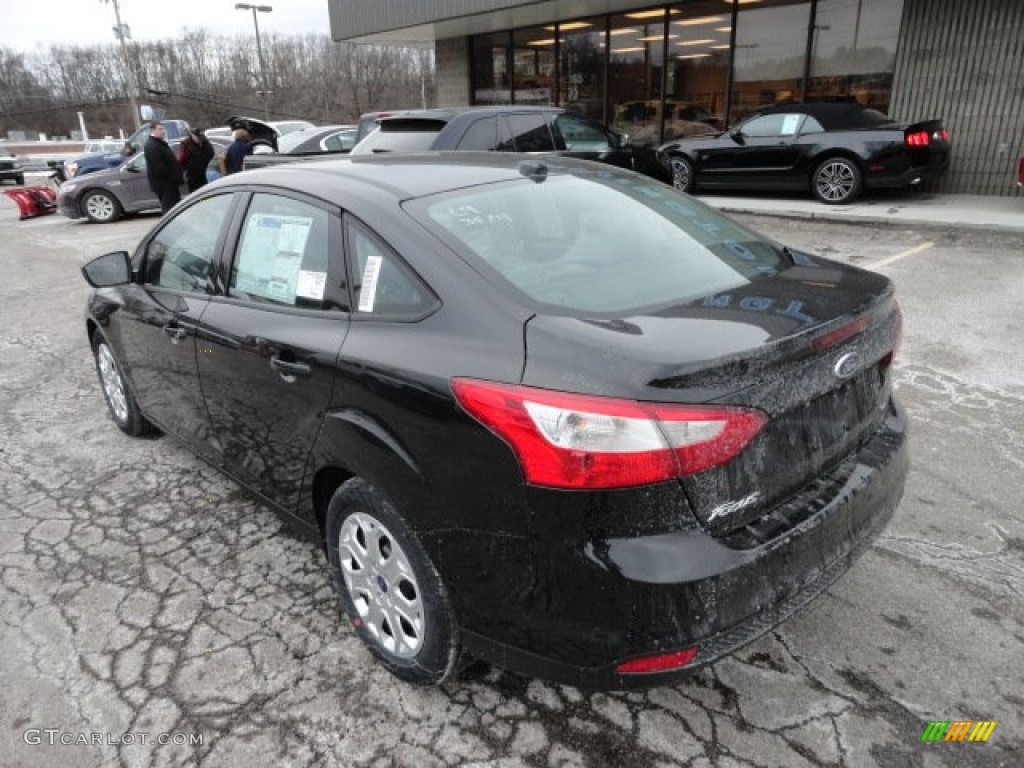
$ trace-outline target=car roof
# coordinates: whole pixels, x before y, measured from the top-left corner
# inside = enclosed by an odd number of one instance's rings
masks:
[[[227,177],[227,184],[266,184],[306,191],[324,199],[340,203],[338,179],[343,178],[360,186],[377,189],[399,200],[409,199],[474,186],[518,179],[542,166],[551,174],[558,174],[573,169],[578,172],[628,175],[610,166],[595,167],[593,163],[559,156],[541,157],[529,154],[463,151],[437,151],[405,154],[386,154],[316,160],[257,168]]]

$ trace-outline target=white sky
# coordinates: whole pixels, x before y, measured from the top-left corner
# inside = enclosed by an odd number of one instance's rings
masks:
[[[46,49],[52,44],[81,45],[114,44],[113,28],[116,24],[113,3],[99,0],[0,0],[0,46],[26,52]],[[252,12],[234,9],[235,0],[119,0],[122,22],[130,27],[132,39],[141,41],[178,37],[183,28],[206,27],[212,34],[231,36],[254,34]],[[330,33],[327,0],[253,0],[253,4],[272,6],[273,12],[258,14],[261,37],[270,34]]]

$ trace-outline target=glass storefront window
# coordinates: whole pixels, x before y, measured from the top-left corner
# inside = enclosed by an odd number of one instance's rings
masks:
[[[552,104],[554,100],[556,42],[554,25],[543,27],[529,28],[515,30],[513,34],[513,79],[515,91],[514,100],[516,104]]]
[[[740,4],[738,14],[735,49],[732,109],[730,122],[734,124],[748,114],[779,102],[801,99],[811,2],[790,0],[764,0],[755,4]]]
[[[670,21],[665,140],[701,134],[723,129],[725,121],[726,97],[729,64],[732,15],[731,3],[717,2],[691,2],[677,7],[678,14],[672,16]]]
[[[609,122],[616,130],[629,135],[634,143],[652,145],[660,144],[660,130],[662,115],[661,92],[665,47],[665,34],[664,23],[666,10],[645,11],[612,16],[609,33],[608,82]]]
[[[511,84],[508,67],[509,47],[511,40],[510,32],[475,36],[472,42],[472,82],[474,103],[482,105],[511,103]]]
[[[604,123],[605,30],[606,26],[605,17],[560,23],[559,31],[560,39],[558,105],[576,111]]]
[[[805,98],[849,98],[888,114],[899,32],[903,9],[903,0],[818,0],[812,51],[811,76]]]

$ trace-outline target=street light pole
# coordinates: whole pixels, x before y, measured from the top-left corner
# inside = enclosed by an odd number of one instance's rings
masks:
[[[238,2],[234,5],[236,10],[251,10],[254,24],[259,64],[263,89],[260,93],[263,99],[264,111],[264,118],[269,121],[269,111],[268,98],[270,93],[266,76],[266,70],[262,50],[258,21],[257,12],[269,13],[273,10],[272,6],[266,5],[257,5],[248,3]]]

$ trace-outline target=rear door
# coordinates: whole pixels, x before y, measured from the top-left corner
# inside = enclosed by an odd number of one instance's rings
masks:
[[[349,306],[341,242],[340,218],[337,211],[315,199],[279,190],[255,191],[237,216],[233,246],[226,249],[222,267],[227,294],[214,300],[203,317],[197,354],[199,374],[213,429],[223,448],[225,468],[235,477],[286,509],[295,508],[307,458],[331,398],[336,358],[349,330]]]

